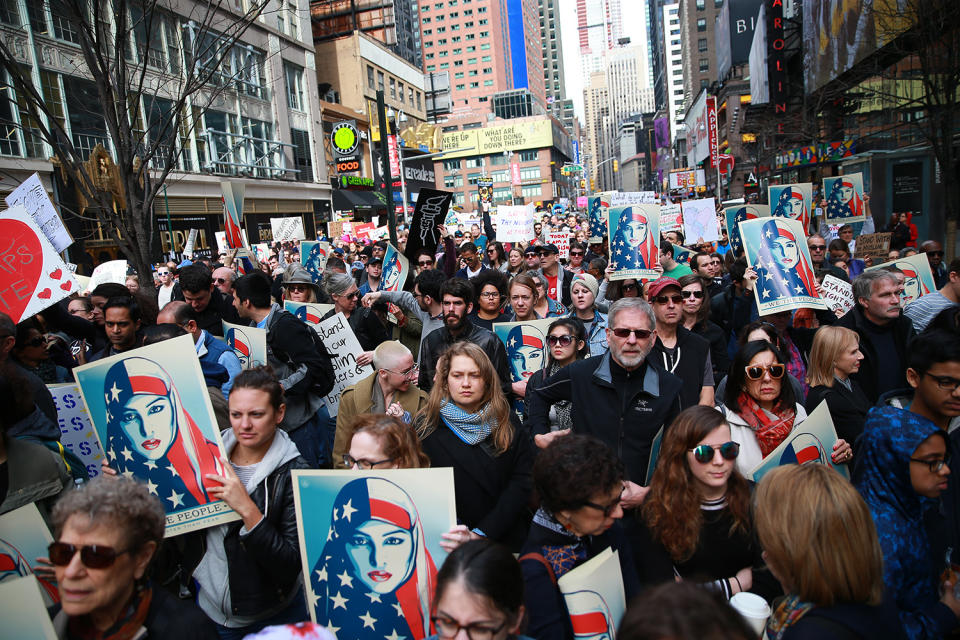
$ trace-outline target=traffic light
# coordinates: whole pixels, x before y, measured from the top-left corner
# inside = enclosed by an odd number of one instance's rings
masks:
[[[596,183],[595,179],[591,178],[590,183],[591,192],[596,190]]]
[[[617,174],[618,170],[619,165],[617,160],[614,160],[613,163],[613,172]]]

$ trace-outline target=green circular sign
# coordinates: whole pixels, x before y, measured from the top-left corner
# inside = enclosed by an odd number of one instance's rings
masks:
[[[332,130],[331,139],[334,148],[337,154],[346,155],[354,153],[359,145],[359,132],[353,122],[346,121],[335,124]]]

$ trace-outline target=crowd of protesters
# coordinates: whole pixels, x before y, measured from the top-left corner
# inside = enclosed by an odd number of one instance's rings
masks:
[[[761,596],[773,609],[765,630],[768,638],[944,638],[960,629],[960,486],[949,467],[960,440],[960,259],[945,263],[942,246],[932,239],[920,244],[910,220],[891,219],[892,257],[925,253],[939,289],[902,307],[903,275],[897,268],[869,270],[852,258],[853,228],[842,227],[833,240],[813,233],[806,240],[820,280],[828,273],[853,284],[854,306],[844,314],[804,309],[760,316],[753,293],[757,275],[726,241],[695,244],[688,265],[673,260],[672,245],[688,246],[679,230],[661,238],[660,276],[650,281],[617,278],[608,266],[606,239],[591,237],[584,216],[543,216],[528,243],[499,243],[492,227],[444,228],[440,245],[409,256],[411,272],[402,291],[384,291],[381,279],[386,243],[337,237],[321,278],[302,267],[297,243],[274,243],[255,271],[244,274],[228,255],[156,264],[152,285],[132,276],[67,299],[17,324],[0,313],[0,514],[35,502],[54,531],[48,557],[39,560],[61,593],[51,615],[60,638],[346,638],[343,631],[309,624],[290,470],[452,467],[458,523],[438,543],[450,553],[431,587],[429,631],[438,637],[568,639],[594,636],[575,627],[557,579],[607,549],[617,550],[629,608],[617,635],[622,638],[756,638],[726,601],[743,591]],[[178,335],[191,335],[229,459],[211,492],[241,515],[240,521],[164,540],[163,508],[145,486],[104,465],[103,477],[87,482],[62,449],[55,405],[46,385],[71,381],[73,368]],[[332,385],[331,355],[314,331],[282,307],[285,300],[327,303],[344,316],[362,346],[356,360],[376,373],[343,391],[334,417],[322,398]],[[781,466],[754,486],[751,472],[825,401],[838,437],[826,454],[851,480],[825,465]],[[491,329],[495,323],[550,318],[541,370],[517,383],[511,374],[512,356]],[[223,338],[223,321],[267,329],[268,365],[247,369]],[[551,230],[571,234],[567,255],[547,238]]]

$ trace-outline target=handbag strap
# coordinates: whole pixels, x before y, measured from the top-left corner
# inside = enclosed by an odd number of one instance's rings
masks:
[[[542,554],[533,552],[524,555],[519,558],[519,562],[523,562],[525,560],[533,560],[542,564],[546,569],[551,581],[554,586],[557,586],[557,579],[552,567]]]

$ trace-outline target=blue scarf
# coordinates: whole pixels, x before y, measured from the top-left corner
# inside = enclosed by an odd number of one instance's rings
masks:
[[[484,409],[476,413],[468,413],[449,400],[445,400],[440,410],[441,418],[459,438],[469,445],[476,445],[490,437],[496,424],[495,417]]]

